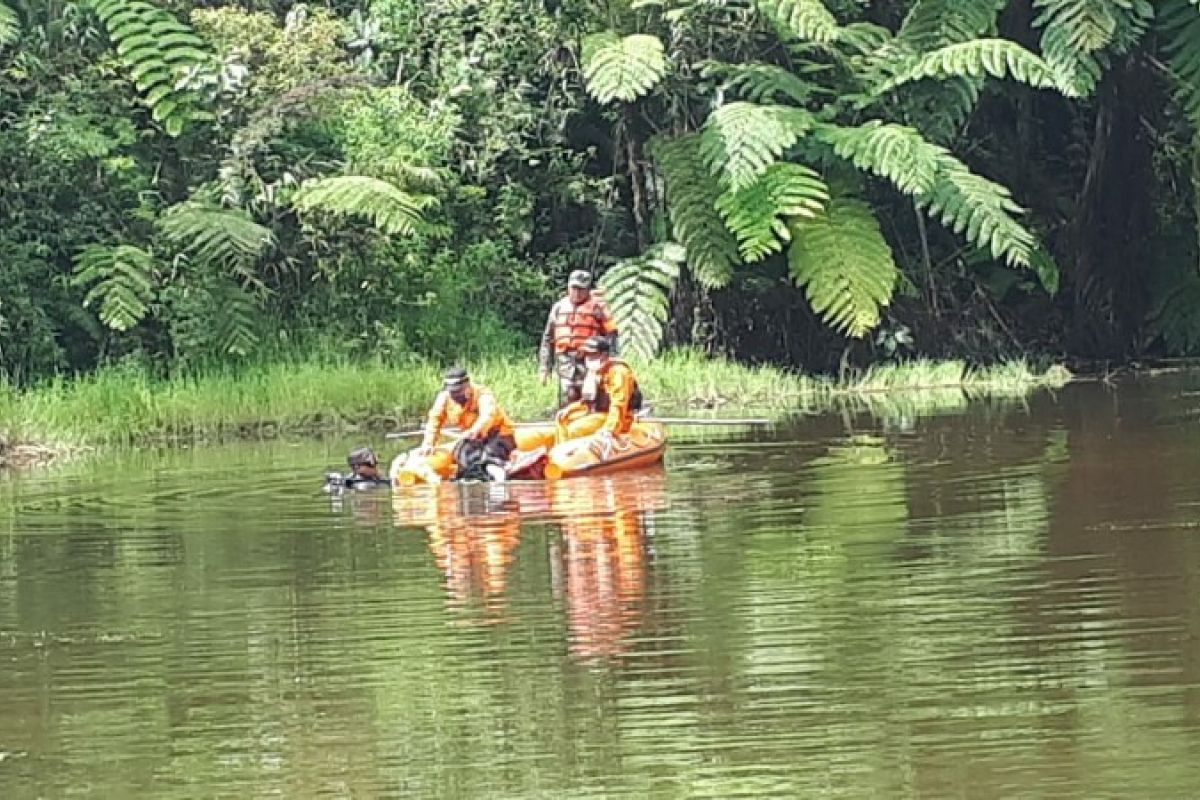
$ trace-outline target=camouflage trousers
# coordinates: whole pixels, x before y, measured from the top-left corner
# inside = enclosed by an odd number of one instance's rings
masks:
[[[555,372],[559,381],[559,387],[558,402],[560,407],[579,400],[582,395],[583,386],[587,372],[585,361],[581,354],[564,352],[555,354]]]

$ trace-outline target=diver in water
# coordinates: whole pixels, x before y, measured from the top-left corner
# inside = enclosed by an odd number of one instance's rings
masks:
[[[331,473],[326,474],[326,491],[339,491],[348,489],[367,490],[391,485],[390,480],[381,474],[377,456],[370,447],[362,447],[354,450],[349,454],[347,461],[351,471],[347,474]]]

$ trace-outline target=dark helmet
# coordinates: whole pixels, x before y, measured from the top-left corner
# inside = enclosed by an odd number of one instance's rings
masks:
[[[350,453],[347,460],[349,465],[352,469],[362,466],[378,466],[378,458],[372,449],[368,447],[362,447],[354,450]]]
[[[604,336],[592,336],[586,340],[580,351],[585,355],[594,354],[602,354],[607,355],[611,353],[611,342],[609,338]]]
[[[470,377],[466,369],[459,367],[453,367],[444,372],[443,387],[448,390],[452,391],[460,389],[470,382]]]

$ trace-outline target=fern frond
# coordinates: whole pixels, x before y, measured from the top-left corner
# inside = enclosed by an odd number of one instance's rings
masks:
[[[1034,0],[1033,7],[1038,13],[1033,25],[1042,29],[1041,46],[1043,57],[1056,74],[1070,76],[1069,82],[1078,95],[1087,95],[1093,91],[1106,65],[1108,52],[1123,53],[1139,39],[1153,19],[1154,9],[1147,0]]]
[[[663,44],[655,35],[638,34],[622,37],[610,30],[589,35],[583,40],[583,71],[587,90],[598,102],[606,104],[613,101],[632,102],[650,91],[665,75],[667,66]]]
[[[1200,128],[1200,8],[1194,0],[1165,0],[1159,12],[1159,26],[1164,38],[1164,46],[1171,70],[1178,82],[1180,102],[1196,128]]]
[[[274,242],[274,236],[269,229],[253,221],[245,211],[226,209],[195,202],[186,202],[171,208],[159,219],[159,227],[170,241],[193,258],[230,269],[255,262]]]
[[[723,80],[725,89],[751,102],[758,103],[771,103],[785,99],[801,105],[809,101],[814,92],[814,86],[789,70],[773,65],[756,63],[732,64],[717,62],[706,62],[702,69],[702,78]]]
[[[215,343],[221,353],[245,358],[253,351],[259,341],[258,322],[261,317],[255,297],[236,283],[228,280],[209,288],[220,311],[213,320]]]
[[[1035,242],[1034,236],[1017,221],[1016,216],[1024,212],[1006,188],[973,173],[945,148],[927,141],[915,129],[872,121],[856,128],[820,124],[813,132],[817,139],[832,146],[835,153],[861,169],[888,180],[903,192],[914,197],[916,203],[947,227],[1014,266],[1028,267]]]
[[[15,10],[3,2],[0,2],[0,48],[8,44],[15,42],[19,36],[20,26],[20,21]]]
[[[639,257],[624,260],[606,271],[598,282],[620,330],[622,351],[648,361],[654,357],[661,344],[664,328],[669,316],[669,300],[678,280],[682,264],[686,257],[686,250],[678,244],[664,243],[655,246]]]
[[[836,155],[851,162],[855,167],[887,179],[905,194],[914,195],[924,194],[932,190],[937,181],[940,159],[949,152],[943,147],[927,142],[915,128],[873,120],[857,127],[846,127],[821,124],[814,129],[814,136],[832,147]]]
[[[946,46],[920,56],[911,64],[903,68],[878,88],[879,93],[890,91],[904,84],[930,78],[944,79],[954,77],[979,78],[987,75],[999,79],[1010,78],[1037,88],[1058,89],[1068,97],[1078,94],[1070,84],[1070,75],[1059,75],[1041,58],[1014,42],[1002,39],[977,39]]]
[[[423,225],[423,211],[437,204],[437,200],[432,196],[408,193],[385,181],[367,176],[340,176],[306,180],[293,197],[293,205],[302,212],[321,211],[338,215],[355,215],[370,218],[375,226],[385,233],[396,235],[412,235]]]
[[[1008,0],[918,0],[906,16],[897,34],[898,38],[919,52],[934,50],[949,45],[970,41],[989,34],[995,30],[1000,12],[1006,7]]]
[[[212,119],[213,115],[205,109],[197,89],[200,84],[216,84],[217,63],[203,39],[165,10],[142,0],[94,0],[93,5],[116,49],[118,55],[156,121],[172,136],[178,136],[190,122]]]
[[[829,196],[828,189],[817,173],[805,166],[788,163],[772,164],[754,183],[738,191],[728,191],[716,200],[716,206],[726,225],[738,239],[742,257],[748,262],[758,261],[773,253],[781,251],[784,244],[791,240],[787,222],[794,217],[812,217],[820,214]]]
[[[652,142],[650,152],[665,184],[665,200],[674,238],[684,246],[689,267],[692,273],[702,285],[712,289],[727,284],[739,259],[737,242],[716,213],[716,202],[721,193],[715,179],[707,172],[702,159],[700,135],[694,133],[667,140],[657,139]]]
[[[940,161],[937,183],[931,192],[917,197],[917,205],[935,217],[946,227],[1014,267],[1029,267],[1036,242],[1034,236],[1015,219],[1024,211],[1013,199],[1006,188],[971,172],[967,166],[947,154]]]
[[[148,313],[148,306],[155,293],[155,260],[151,254],[139,248],[128,245],[115,246],[91,245],[81,250],[76,259],[72,285],[89,288],[83,300],[84,307],[99,306],[98,315],[103,324],[114,330],[126,331],[137,325]]]
[[[803,136],[813,125],[813,116],[804,109],[778,105],[766,105],[744,102],[734,102],[721,107],[712,113],[705,124],[701,142],[701,152],[710,172],[718,177],[723,187],[736,192],[749,186]]]
[[[758,0],[754,3],[757,9],[772,25],[784,41],[804,41],[820,43],[830,43],[838,38],[840,27],[837,20],[821,0]]]
[[[882,309],[890,303],[899,274],[891,250],[869,205],[863,201],[851,198],[836,198],[830,201],[821,215],[793,220],[791,225],[793,240],[788,256],[791,278],[803,289],[814,310],[829,324],[851,337],[861,337],[879,324]]]

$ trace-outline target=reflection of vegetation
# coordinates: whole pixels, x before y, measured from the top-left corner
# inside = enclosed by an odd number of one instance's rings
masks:
[[[643,532],[645,561],[628,563],[638,623],[624,630],[622,660],[582,663],[572,652],[568,591],[555,595],[555,561],[568,554],[558,524],[521,517],[520,539],[506,571],[504,624],[464,627],[462,609],[446,608],[446,587],[424,530],[394,523],[389,494],[351,496],[342,514],[330,514],[315,477],[344,453],[344,443],[283,443],[123,457],[16,490],[0,521],[0,645],[7,660],[0,677],[0,746],[30,757],[0,765],[10,795],[57,794],[85,783],[101,796],[229,794],[562,797],[887,797],[952,796],[1002,785],[1014,795],[1033,796],[1066,774],[1084,789],[1103,785],[1135,797],[1145,785],[1181,797],[1197,778],[1195,760],[1185,758],[1196,660],[1177,638],[1196,628],[1193,586],[1163,581],[1140,541],[1126,540],[1128,564],[1117,574],[1107,551],[1090,550],[1073,584],[1054,574],[1045,548],[1074,442],[1033,417],[1016,437],[1009,419],[931,419],[920,436],[820,438],[762,452],[754,470],[714,446],[716,469],[670,472],[656,489],[662,508]],[[576,537],[605,535],[628,492],[584,492],[580,483],[564,490]],[[620,583],[614,551],[594,548],[583,563]],[[1181,564],[1195,564],[1196,548],[1167,531],[1159,541]],[[1185,523],[1187,494],[1181,488],[1169,522]],[[464,511],[462,534],[478,529]]]

